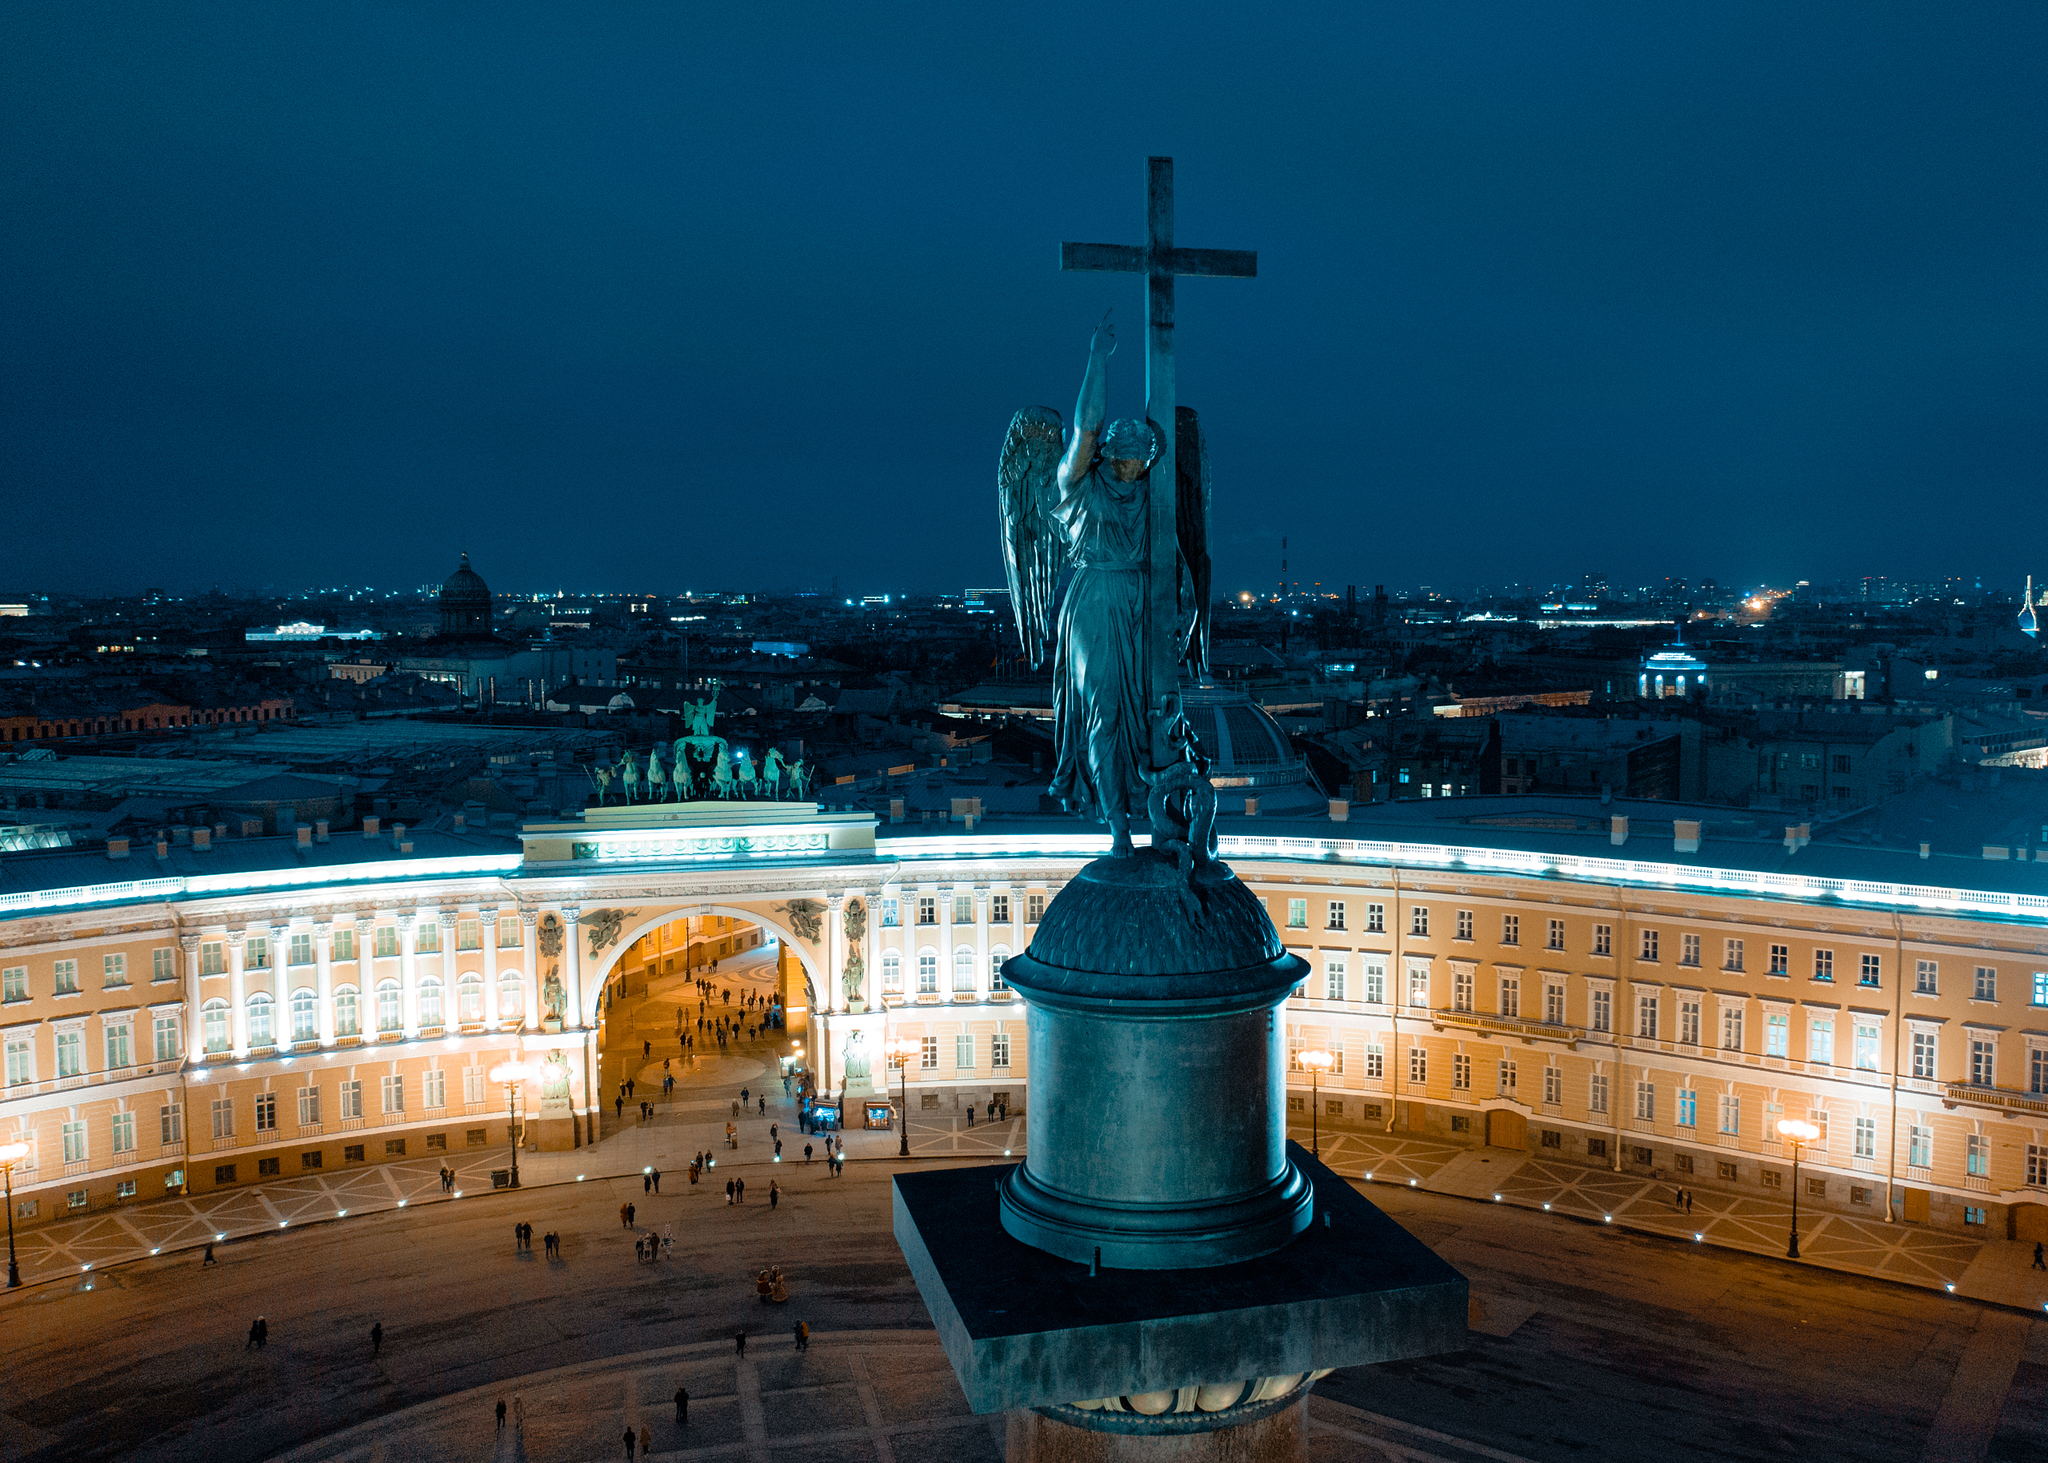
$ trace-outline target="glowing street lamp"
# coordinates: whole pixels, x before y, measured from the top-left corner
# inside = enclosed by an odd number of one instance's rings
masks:
[[[1312,1155],[1319,1158],[1319,1077],[1336,1063],[1334,1055],[1326,1050],[1312,1049],[1297,1053],[1297,1063],[1311,1072],[1312,1082],[1311,1112],[1312,1118]]]
[[[919,1040],[907,1037],[900,1037],[884,1043],[884,1052],[899,1071],[899,1124],[900,1138],[899,1157],[910,1157],[907,1129],[907,1074],[909,1058],[920,1051]]]
[[[1798,1236],[1799,1161],[1802,1145],[1817,1139],[1820,1134],[1819,1127],[1802,1119],[1784,1118],[1776,1123],[1779,1134],[1792,1142],[1794,1157],[1792,1218],[1787,1258],[1800,1259]]]
[[[0,1170],[5,1176],[5,1200],[7,1208],[9,1249],[7,1286],[11,1289],[22,1285],[16,1256],[14,1226],[14,1208],[11,1195],[11,1179],[13,1168],[28,1155],[31,1146],[25,1142],[18,1141],[0,1145]]]
[[[520,1186],[517,1158],[518,1148],[518,1135],[516,1115],[516,1097],[522,1085],[534,1075],[534,1068],[516,1060],[508,1060],[492,1068],[488,1074],[491,1080],[505,1086],[508,1100],[508,1129],[510,1134],[511,1152],[509,1187],[516,1188]]]

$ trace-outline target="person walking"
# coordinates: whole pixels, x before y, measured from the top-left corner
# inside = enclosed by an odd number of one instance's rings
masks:
[[[2037,1242],[2033,1251],[2031,1268],[2035,1270],[2048,1270],[2048,1262],[2044,1262],[2044,1246],[2042,1242]]]
[[[735,1192],[735,1180],[729,1177],[725,1186],[726,1197],[728,1206],[734,1204]]]
[[[660,1192],[660,1186],[661,1174],[658,1168],[651,1171],[652,1184],[653,1192],[658,1195]]]
[[[806,1164],[810,1164],[813,1160],[813,1145],[807,1142],[804,1147],[804,1153]]]
[[[796,1350],[801,1351],[807,1351],[810,1332],[807,1323],[799,1321],[795,1329]]]
[[[747,1105],[750,1100],[750,1094],[749,1089],[743,1087],[742,1091],[740,1095],[740,1100],[743,1106]]]
[[[771,1211],[777,1208],[779,1201],[779,1184],[772,1179],[769,1194],[769,1200]]]
[[[626,1463],[632,1463],[636,1455],[637,1435],[629,1424],[623,1432],[623,1439]]]
[[[1694,1196],[1691,1190],[1687,1189],[1685,1195],[1685,1212],[1688,1216],[1692,1213]]]
[[[619,1210],[619,1216],[623,1227],[630,1227],[631,1221],[631,1205],[627,1203],[622,1203]]]
[[[502,1432],[505,1426],[507,1415],[507,1403],[501,1398],[497,1400],[495,1410],[496,1430]]]
[[[370,1334],[373,1350],[373,1357],[380,1355],[383,1336],[383,1329],[380,1320],[373,1323]]]
[[[615,1114],[617,1118],[622,1119],[623,1107],[625,1099],[622,1092],[615,1100]]]
[[[212,1241],[205,1244],[201,1262],[201,1267],[218,1265],[214,1252],[214,1245]]]
[[[746,1352],[747,1332],[743,1329],[736,1333],[736,1354],[743,1358]]]
[[[650,1427],[644,1420],[639,1432],[640,1456],[645,1459],[651,1451],[652,1436]]]
[[[652,1186],[651,1169],[643,1173],[643,1194],[651,1194],[652,1190]]]
[[[736,1177],[734,1182],[735,1184],[735,1203],[744,1203],[744,1181],[743,1177]]]
[[[245,1351],[256,1349],[259,1343],[263,1323],[261,1317],[251,1322],[245,1346]]]
[[[686,1425],[688,1420],[687,1415],[689,1395],[685,1387],[679,1386],[674,1395],[674,1401],[676,1412],[676,1421],[678,1425]]]
[[[967,1126],[973,1126],[974,1120],[975,1105],[972,1102],[966,1105],[966,1118]]]
[[[771,1139],[775,1139],[779,1137],[779,1123],[771,1123],[770,1130]]]

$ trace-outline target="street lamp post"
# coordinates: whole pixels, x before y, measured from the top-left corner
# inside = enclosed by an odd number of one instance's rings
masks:
[[[1798,1232],[1799,1165],[1802,1145],[1819,1137],[1819,1127],[1805,1120],[1786,1118],[1777,1123],[1778,1133],[1792,1142],[1794,1158],[1792,1212],[1787,1258],[1800,1259]]]
[[[1310,1071],[1312,1080],[1311,1114],[1312,1118],[1312,1155],[1319,1158],[1319,1076],[1334,1065],[1334,1055],[1327,1050],[1312,1049],[1297,1053],[1297,1063]]]
[[[905,1158],[910,1156],[907,1128],[907,1073],[910,1056],[919,1049],[919,1043],[913,1038],[898,1038],[885,1043],[885,1051],[899,1071],[899,1127],[900,1137],[899,1156]]]
[[[488,1075],[492,1081],[500,1083],[506,1087],[508,1104],[508,1125],[511,1149],[509,1187],[520,1188],[517,1157],[518,1151],[518,1136],[516,1116],[516,1096],[520,1087],[533,1073],[525,1063],[509,1060],[492,1068]]]
[[[18,1288],[21,1284],[16,1254],[14,1226],[14,1209],[11,1193],[11,1179],[13,1168],[30,1152],[30,1144],[17,1141],[0,1146],[0,1171],[5,1175],[5,1198],[8,1220],[8,1289]]]

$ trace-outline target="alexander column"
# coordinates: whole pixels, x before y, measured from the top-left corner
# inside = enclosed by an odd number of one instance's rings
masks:
[[[1064,267],[1144,272],[1147,283],[1147,416],[1108,421],[1106,364],[1117,343],[1108,317],[1096,328],[1070,434],[1052,408],[1028,407],[1013,420],[998,469],[1005,549],[1021,639],[1035,662],[1054,657],[1057,793],[1075,813],[1110,825],[1111,852],[1083,869],[1049,905],[1028,949],[1004,968],[1029,1010],[1028,1155],[1021,1165],[908,1173],[895,1179],[895,1231],[971,1406],[980,1413],[1007,1409],[1009,1463],[1085,1460],[1298,1460],[1306,1457],[1308,1387],[1331,1368],[1452,1351],[1464,1344],[1468,1286],[1462,1277],[1284,1135],[1284,1058],[1279,1007],[1308,971],[1282,944],[1262,904],[1217,857],[1208,759],[1179,713],[1179,665],[1205,670],[1209,470],[1195,414],[1174,402],[1173,279],[1178,274],[1253,276],[1256,256],[1173,244],[1171,159],[1150,159],[1145,245],[1064,245]],[[1148,847],[1131,838],[1133,805],[1151,822]],[[1053,589],[1066,566],[1075,570],[1054,618]]]

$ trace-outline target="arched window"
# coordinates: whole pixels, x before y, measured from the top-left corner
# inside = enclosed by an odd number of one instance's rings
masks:
[[[890,950],[883,953],[882,960],[882,989],[885,994],[902,994],[902,962],[900,953]]]
[[[974,947],[962,944],[955,950],[953,965],[953,990],[957,993],[972,993],[976,988],[975,971],[976,959]]]
[[[318,1040],[317,999],[314,990],[303,987],[293,992],[291,999],[291,1013],[292,1039],[294,1043],[309,1042]]]
[[[400,987],[397,980],[387,980],[379,983],[376,989],[377,1030],[381,1033],[396,1032],[402,1030],[402,1003]]]
[[[459,978],[457,988],[457,1008],[459,1021],[466,1025],[482,1023],[484,1016],[484,984],[481,976],[473,972],[464,974]]]
[[[229,1016],[229,1006],[227,1000],[216,998],[204,1003],[202,1007],[202,1039],[205,1052],[209,1054],[224,1053],[230,1051]]]
[[[419,1020],[421,1028],[434,1028],[444,1025],[443,1006],[443,985],[439,976],[428,976],[421,979],[418,984]]]
[[[938,994],[938,974],[937,951],[928,947],[918,951],[918,994]]]
[[[335,1017],[335,1029],[337,1036],[356,1036],[360,1034],[358,992],[354,985],[344,985],[337,988],[334,995]]]
[[[273,998],[266,993],[259,992],[249,997],[246,1004],[249,1028],[249,1040],[251,1047],[266,1047],[274,1044],[273,1012]]]
[[[501,1021],[517,1021],[523,1017],[523,978],[515,971],[502,974],[499,979],[499,991],[498,1010]]]
[[[1004,977],[1004,965],[1010,957],[1010,949],[1004,945],[996,945],[991,952],[990,962],[991,990],[996,991],[1008,990]]]

